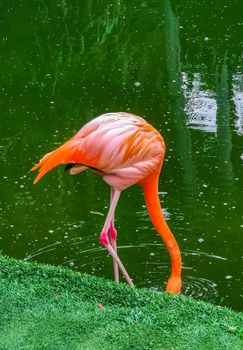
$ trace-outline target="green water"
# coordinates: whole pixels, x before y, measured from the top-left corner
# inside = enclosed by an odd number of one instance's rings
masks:
[[[109,200],[109,187],[91,171],[72,177],[60,167],[48,174],[37,185],[33,186],[34,175],[27,170],[40,158],[72,136],[85,122],[105,112],[126,111],[143,116],[160,130],[166,141],[167,151],[160,181],[161,200],[168,222],[180,245],[183,259],[183,294],[242,310],[242,302],[243,182],[242,174],[243,154],[243,76],[242,70],[243,4],[239,1],[226,0],[216,1],[145,1],[93,1],[89,0],[75,1],[0,1],[0,63],[0,158],[1,162],[0,191],[0,248],[3,253],[14,257],[65,266],[94,275],[113,279],[112,262],[98,240]],[[150,223],[140,189],[134,186],[123,193],[117,210],[118,246],[120,256],[137,286],[162,290],[170,272],[170,261],[164,245]]]

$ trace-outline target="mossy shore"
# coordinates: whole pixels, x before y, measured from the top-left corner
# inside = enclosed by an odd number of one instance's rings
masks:
[[[199,302],[183,296],[175,296],[164,293],[155,292],[145,289],[132,289],[124,284],[117,285],[113,282],[87,275],[77,273],[67,269],[33,263],[28,263],[6,257],[0,256],[0,350],[34,349],[58,350],[127,349],[175,349],[182,350],[197,349],[224,350],[243,349],[243,314],[235,312],[229,309],[215,306],[204,302]]]

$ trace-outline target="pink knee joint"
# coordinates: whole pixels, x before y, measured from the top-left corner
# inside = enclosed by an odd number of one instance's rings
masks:
[[[118,239],[117,238],[117,231],[113,225],[111,223],[110,229],[109,227],[109,231],[110,237],[114,240]]]
[[[100,239],[101,244],[105,246],[106,247],[110,244],[107,232],[101,232],[99,239]]]

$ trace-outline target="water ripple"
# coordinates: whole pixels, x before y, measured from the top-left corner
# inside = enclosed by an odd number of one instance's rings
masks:
[[[204,278],[191,276],[186,276],[183,282],[182,294],[183,294],[187,296],[192,297],[197,299],[210,300],[210,302],[213,302],[218,296],[217,284],[214,282],[210,280]]]
[[[58,241],[50,245],[46,245],[46,246],[40,248],[34,252],[32,253],[27,254],[27,255],[22,259],[26,261],[30,260],[35,257],[46,253],[51,251],[55,250],[57,246],[61,244],[62,243]]]
[[[134,277],[134,283],[139,287],[149,287],[155,290],[160,291],[164,290],[166,281],[170,270],[170,263],[166,256],[166,261],[161,261],[161,252],[166,252],[166,247],[160,243],[140,243],[131,245],[122,245],[118,246],[118,251],[123,250],[128,251],[133,250],[133,255],[139,257],[143,250],[147,250],[147,259],[141,260],[139,264],[131,271],[131,276]],[[80,240],[79,237],[74,237],[69,240],[64,242],[59,241],[42,247],[34,252],[28,254],[23,260],[29,260],[38,256],[57,249],[61,245],[70,245],[79,248],[77,251],[73,252],[73,256],[69,256],[67,260],[62,261],[62,265],[66,265],[72,268],[75,268],[81,271],[99,275],[99,271],[102,270],[102,276],[105,277],[106,273],[111,273],[110,269],[103,271],[105,260],[104,258],[105,248],[94,243],[87,249],[81,250],[82,245],[87,248],[87,243],[90,239],[90,237]],[[207,278],[194,276],[195,271],[193,267],[184,263],[183,266],[183,281],[182,294],[191,297],[199,299],[214,301],[218,296],[217,284]],[[195,250],[182,251],[182,256],[188,256],[203,257],[203,259],[212,259],[227,260],[227,258],[207,252]],[[139,272],[139,268],[148,272],[142,277]],[[107,253],[105,258],[110,258]],[[128,257],[132,255],[128,252]],[[128,265],[128,272],[130,269]]]

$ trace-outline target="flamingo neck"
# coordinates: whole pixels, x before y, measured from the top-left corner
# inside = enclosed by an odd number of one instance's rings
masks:
[[[163,240],[168,250],[170,257],[172,265],[172,269],[171,276],[175,276],[179,277],[181,274],[181,256],[180,252],[179,247],[172,233],[165,220],[161,207],[158,192],[158,188],[159,172],[151,175],[142,183],[140,184],[143,190],[146,204],[149,215],[153,225]]]

